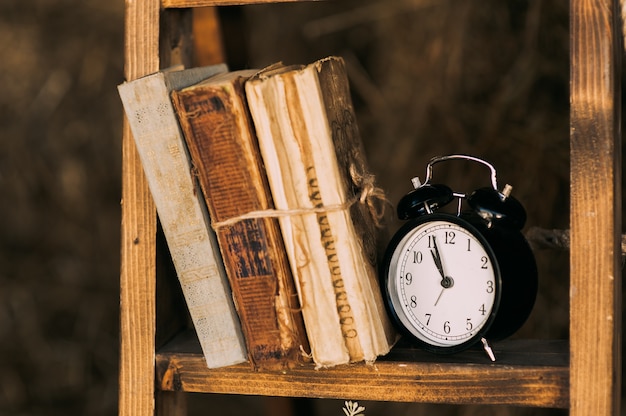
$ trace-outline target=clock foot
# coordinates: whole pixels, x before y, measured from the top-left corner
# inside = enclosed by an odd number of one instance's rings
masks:
[[[496,360],[495,354],[494,353],[492,349],[487,340],[483,337],[481,340],[484,349],[486,353],[489,357],[492,362],[495,362]]]

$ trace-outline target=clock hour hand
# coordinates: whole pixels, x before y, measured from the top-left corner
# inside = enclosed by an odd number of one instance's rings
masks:
[[[440,253],[439,253],[437,245],[435,236],[433,234],[433,241],[434,249],[431,249],[431,253],[435,264],[443,280],[444,278],[445,280],[445,274],[443,269],[443,265],[441,259]]]
[[[453,283],[453,279],[445,274],[440,254],[437,245],[435,236],[433,234],[433,249],[431,249],[431,254],[433,258],[435,264],[442,278],[441,283],[442,288],[448,288],[452,287]]]

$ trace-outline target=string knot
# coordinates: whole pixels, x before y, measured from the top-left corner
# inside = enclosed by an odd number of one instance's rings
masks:
[[[358,199],[359,203],[366,206],[376,226],[380,228],[385,211],[385,205],[387,201],[384,191],[375,185],[375,176],[367,172],[361,172],[357,169],[355,164],[350,164],[349,171],[353,184],[360,192]]]

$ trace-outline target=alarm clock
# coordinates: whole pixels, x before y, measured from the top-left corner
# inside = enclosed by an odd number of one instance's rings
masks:
[[[537,266],[532,250],[521,232],[526,220],[526,213],[521,203],[511,195],[512,187],[507,184],[502,190],[498,190],[495,167],[485,160],[467,155],[450,155],[432,158],[428,163],[424,183],[413,177],[413,189],[398,202],[397,211],[399,218],[407,221],[394,235],[388,245],[382,265],[381,280],[389,312],[397,327],[416,344],[431,352],[444,354],[458,352],[481,344],[493,362],[495,358],[490,342],[504,339],[514,334],[526,321],[534,305],[538,284]],[[489,168],[491,186],[480,188],[468,194],[454,191],[446,185],[432,182],[433,166],[439,162],[461,160],[479,163]],[[455,200],[458,206],[450,212],[443,212],[442,208]]]

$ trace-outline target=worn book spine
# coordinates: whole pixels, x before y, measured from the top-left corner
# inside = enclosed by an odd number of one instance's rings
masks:
[[[263,213],[273,208],[267,177],[262,163],[255,132],[251,122],[244,91],[244,83],[253,71],[237,71],[212,78],[206,81],[172,93],[172,98],[194,165],[216,232],[245,337],[251,363],[258,369],[280,370],[293,367],[305,361],[303,353],[309,349],[297,294],[276,217],[242,218],[251,213]]]
[[[345,200],[349,205],[345,222],[351,229],[350,249],[359,252],[358,256],[362,261],[357,261],[355,292],[362,296],[354,298],[354,308],[356,316],[365,316],[368,318],[357,321],[357,327],[361,325],[365,333],[376,335],[360,337],[365,360],[370,360],[376,355],[385,355],[397,340],[397,335],[388,317],[379,284],[377,260],[377,225],[381,218],[384,201],[384,193],[376,187],[374,176],[370,173],[352,102],[348,77],[344,62],[341,58],[331,57],[318,61],[310,67],[311,71],[314,67],[317,77],[311,75],[311,83],[318,82],[336,159],[339,176],[338,188],[345,190]],[[309,122],[315,123],[315,118]]]
[[[280,217],[281,228],[299,292],[313,359],[319,367],[327,367],[354,361],[374,361],[377,356],[386,354],[395,341],[396,335],[386,314],[376,276],[374,219],[369,208],[372,181],[367,172],[342,59],[332,57],[301,68],[273,68],[256,76],[245,85],[276,208],[292,214]]]
[[[149,186],[192,321],[209,368],[221,367],[247,361],[247,356],[243,336],[215,236],[211,229],[207,209],[196,183],[191,174],[191,162],[170,98],[171,89],[179,89],[226,70],[224,65],[178,71],[163,71],[122,84],[118,88]]]

